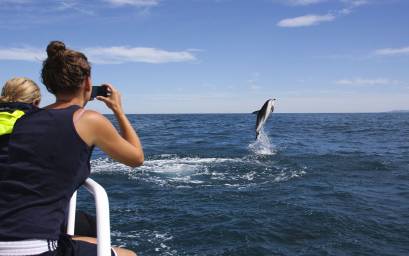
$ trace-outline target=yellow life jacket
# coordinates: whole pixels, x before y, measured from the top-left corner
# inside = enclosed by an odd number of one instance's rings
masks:
[[[12,132],[16,121],[20,118],[26,113],[20,110],[15,110],[11,113],[6,111],[2,112],[0,112],[0,136],[2,135],[11,134]]]

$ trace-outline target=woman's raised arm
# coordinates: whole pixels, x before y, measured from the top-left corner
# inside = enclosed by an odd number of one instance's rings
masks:
[[[113,112],[119,124],[121,131],[121,136],[109,120],[98,112],[88,110],[84,113],[82,118],[76,122],[75,126],[81,138],[89,145],[95,145],[114,159],[129,166],[134,167],[142,165],[144,161],[144,153],[139,138],[122,109],[121,98],[120,93],[111,85],[107,84],[110,95],[107,97],[98,96],[97,99],[103,101]]]

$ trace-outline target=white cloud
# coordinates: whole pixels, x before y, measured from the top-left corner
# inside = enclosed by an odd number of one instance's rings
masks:
[[[194,61],[197,58],[189,51],[169,51],[153,48],[133,47],[135,48],[120,46],[118,47],[106,47],[108,48],[99,47],[87,48],[82,50],[87,56],[91,62],[101,64],[117,64],[129,62],[159,63],[180,62]],[[46,57],[45,49],[32,48],[26,47],[28,48],[0,48],[0,60],[9,60],[32,61],[43,61]]]
[[[5,4],[24,4],[29,3],[32,1],[30,0],[0,0],[0,5]]]
[[[342,0],[342,2],[343,2],[350,5],[354,7],[356,7],[364,5],[369,4],[369,0]]]
[[[369,4],[369,0],[336,0],[346,5],[344,8],[338,10],[332,11],[325,15],[306,15],[293,18],[287,18],[282,20],[277,23],[277,26],[284,27],[303,27],[317,25],[323,22],[329,22],[334,20],[339,17],[351,14],[353,10],[363,5]],[[299,6],[303,6],[321,3],[329,0],[281,0],[290,5]]]
[[[409,55],[409,45],[408,47],[398,48],[389,48],[379,49],[374,52],[376,54],[374,55],[389,56],[405,55]]]
[[[366,85],[370,86],[383,85],[399,85],[403,84],[402,82],[397,80],[393,80],[385,78],[369,79],[356,78],[354,79],[343,79],[335,81],[336,84],[343,85]]]
[[[287,0],[285,1],[287,4],[299,6],[303,6],[308,5],[315,4],[327,1],[328,0]]]
[[[73,10],[83,14],[90,15],[95,15],[95,13],[93,10],[89,10],[88,8],[81,7],[78,3],[74,1],[70,1],[64,0],[59,3],[60,5],[55,9],[58,11]]]
[[[336,18],[335,16],[331,14],[326,14],[328,15],[308,15],[291,18],[284,19],[278,22],[276,26],[285,27],[301,27],[317,25],[323,22],[328,22],[332,21]]]
[[[344,8],[340,10],[339,9],[338,14],[343,15],[347,15],[351,14],[353,9],[351,8]]]
[[[43,50],[38,49],[34,48],[0,48],[0,60],[11,60],[32,61],[39,61],[43,60],[46,56],[45,51]]]
[[[258,90],[262,88],[259,84],[259,79],[261,75],[259,72],[253,72],[251,76],[253,77],[247,81],[248,84],[250,89],[254,91]]]
[[[356,7],[364,5],[369,4],[370,0],[272,0],[275,2],[279,2],[290,5],[295,6],[304,6],[322,3],[331,1],[332,2],[340,2],[347,5],[354,7]]]
[[[348,5],[348,6],[338,11],[337,10],[338,15],[348,15],[352,13],[354,9],[355,9],[363,5],[369,4],[369,1],[365,0],[342,0],[342,2]]]
[[[91,62],[103,64],[117,64],[127,62],[137,62],[154,63],[181,62],[192,61],[197,59],[191,52],[187,51],[179,51],[173,52],[160,49],[153,48],[135,47],[133,48],[129,47],[119,46],[117,47],[110,47],[106,48],[100,47],[90,48],[84,49],[84,53],[88,56]]]
[[[130,5],[140,7],[144,7],[155,6],[159,4],[160,0],[105,0],[105,1],[117,6]]]

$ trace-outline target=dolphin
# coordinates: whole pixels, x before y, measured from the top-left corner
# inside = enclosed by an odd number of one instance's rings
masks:
[[[274,111],[274,106],[276,99],[270,99],[266,101],[260,110],[252,112],[254,113],[252,114],[257,114],[256,131],[256,139],[258,139],[260,131],[271,113]]]

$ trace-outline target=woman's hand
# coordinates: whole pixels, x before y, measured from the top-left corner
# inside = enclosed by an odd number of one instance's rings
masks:
[[[119,92],[115,87],[110,84],[104,84],[102,85],[107,87],[108,95],[107,97],[99,96],[96,97],[96,99],[101,101],[105,103],[107,107],[111,109],[114,113],[121,113],[123,112],[121,100],[121,96]]]

